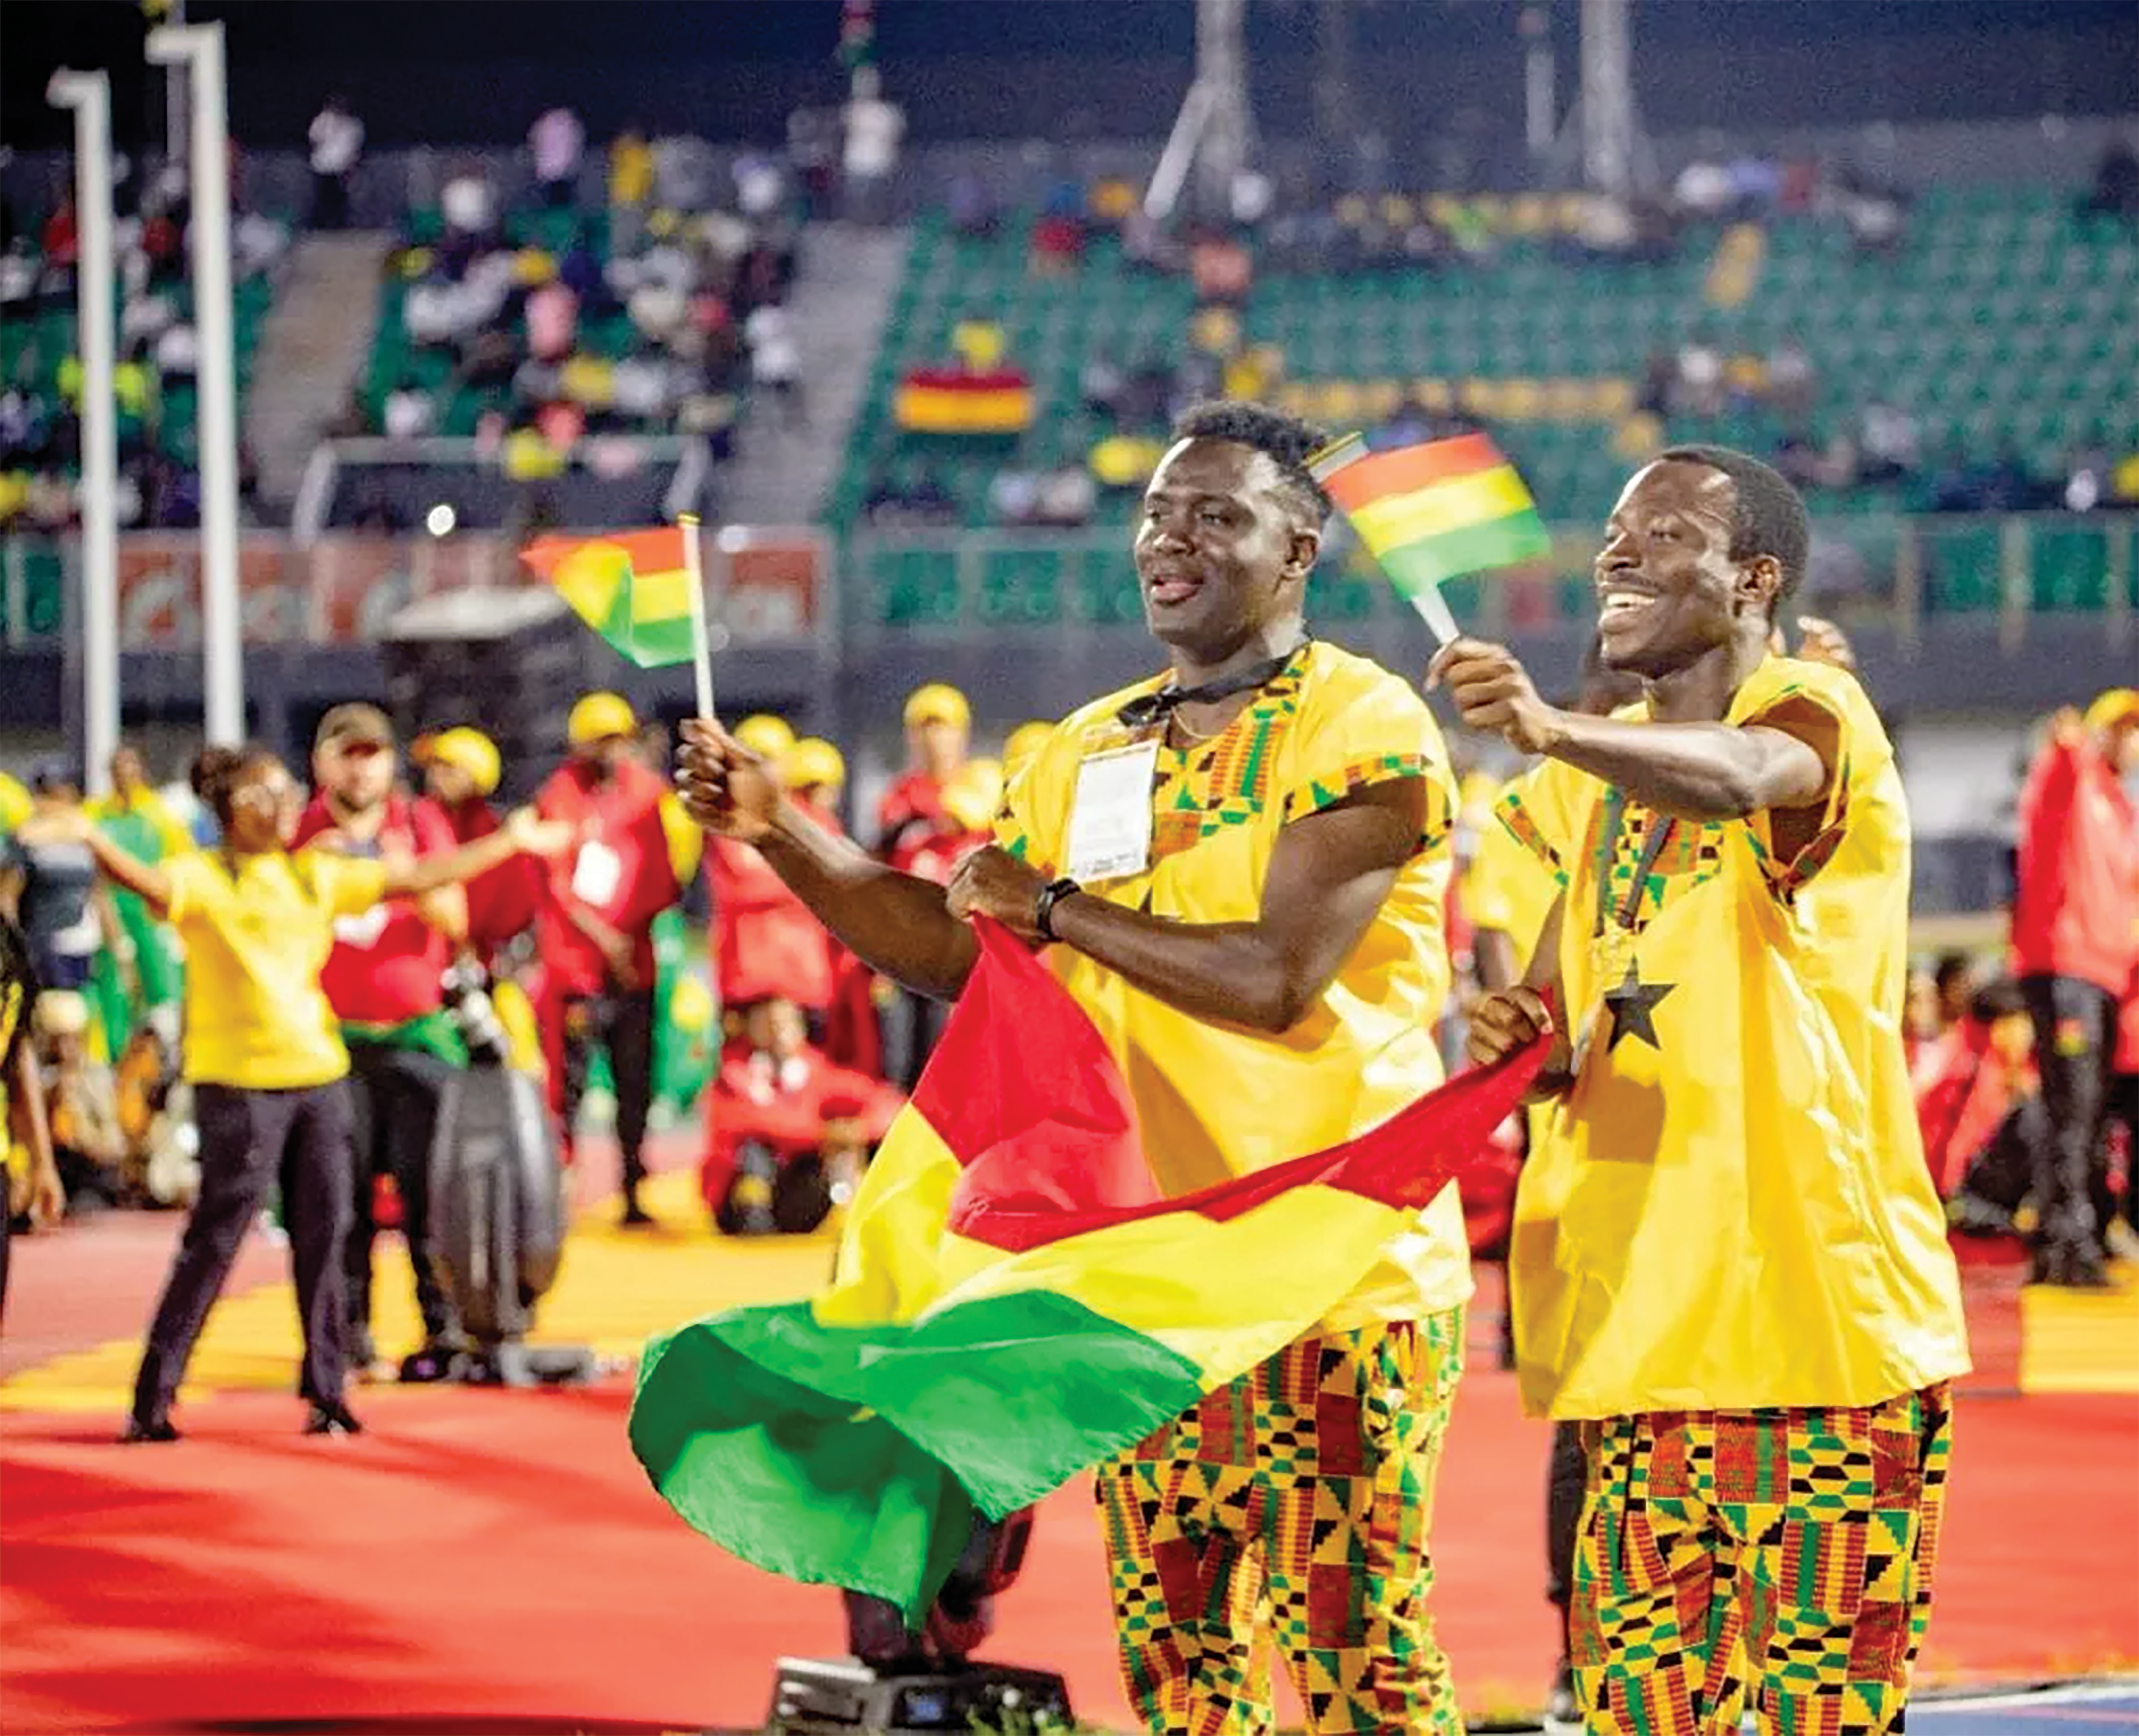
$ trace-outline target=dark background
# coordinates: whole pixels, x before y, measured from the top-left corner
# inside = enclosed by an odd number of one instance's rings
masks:
[[[189,0],[188,17],[227,23],[233,133],[250,149],[295,146],[326,93],[340,89],[367,124],[372,146],[516,143],[540,110],[561,101],[576,108],[597,140],[634,120],[653,129],[777,144],[790,109],[839,100],[839,0]],[[1640,115],[1651,131],[2100,115],[2129,111],[2139,86],[2139,3],[2106,0],[1637,0],[1633,25]],[[1192,71],[1192,0],[879,0],[877,37],[887,96],[905,105],[914,140],[1156,137],[1170,125]],[[1522,92],[1519,0],[1353,0],[1353,112],[1412,148],[1466,123],[1519,131]],[[136,0],[7,0],[0,7],[0,140],[19,149],[64,144],[65,120],[44,104],[45,80],[61,63],[113,71],[115,130],[122,147],[161,140],[162,81],[140,58],[145,21]],[[1256,124],[1272,137],[1310,132],[1317,0],[1252,0],[1248,24]],[[1558,52],[1563,105],[1576,76],[1576,0],[1541,0]]]

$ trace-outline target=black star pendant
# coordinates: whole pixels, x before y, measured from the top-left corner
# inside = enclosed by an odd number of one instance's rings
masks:
[[[1652,1017],[1655,1007],[1679,985],[1670,983],[1641,983],[1635,962],[1630,959],[1620,984],[1605,993],[1603,1000],[1612,1013],[1612,1030],[1608,1042],[1608,1053],[1617,1047],[1623,1037],[1636,1035],[1653,1048],[1660,1048]]]

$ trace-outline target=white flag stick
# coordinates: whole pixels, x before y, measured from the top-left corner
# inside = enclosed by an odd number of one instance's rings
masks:
[[[1440,647],[1444,649],[1460,636],[1460,630],[1437,582],[1430,581],[1422,589],[1407,593],[1413,606],[1432,632]]]
[[[692,637],[696,703],[698,717],[711,721],[715,716],[710,643],[707,622],[704,574],[700,547],[701,527],[695,514],[683,514],[678,519],[685,549],[689,583],[688,601]]]

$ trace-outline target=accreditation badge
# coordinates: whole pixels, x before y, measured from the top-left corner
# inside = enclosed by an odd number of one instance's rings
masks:
[[[1087,755],[1079,763],[1071,810],[1063,872],[1083,884],[1141,875],[1148,867],[1153,832],[1152,793],[1159,743],[1156,738]]]

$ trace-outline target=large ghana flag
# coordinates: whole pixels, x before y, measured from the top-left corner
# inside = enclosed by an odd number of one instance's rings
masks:
[[[1344,437],[1309,458],[1309,468],[1399,591],[1414,599],[1451,578],[1529,561],[1550,552],[1552,540],[1521,478],[1486,435],[1476,433],[1392,450],[1372,451],[1357,434]]]
[[[729,1310],[652,1340],[643,1360],[629,1427],[632,1447],[664,1499],[695,1528],[745,1560],[793,1579],[843,1586],[893,1600],[918,1621],[967,1540],[975,1508],[997,1518],[1039,1499],[1300,1336],[1355,1286],[1411,1208],[1425,1205],[1479,1153],[1535,1073],[1544,1046],[1435,1091],[1360,1138],[1182,1198],[1162,1199],[1140,1147],[1129,1090],[1099,1032],[1043,964],[999,927],[981,924],[981,955],[908,1107],[892,1127],[851,1208],[830,1287],[812,1300]]]
[[[693,581],[685,537],[698,534],[695,525],[626,532],[586,537],[545,537],[522,550],[522,559],[552,585],[584,621],[625,657],[639,667],[656,667],[689,661],[694,655],[689,591]]]

